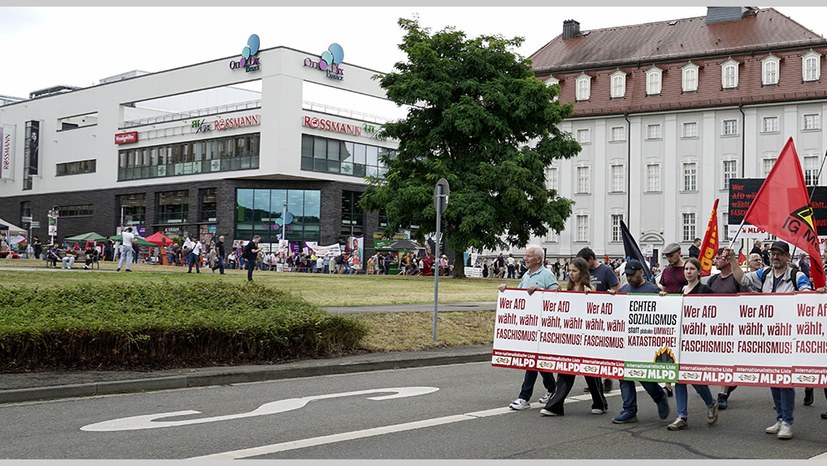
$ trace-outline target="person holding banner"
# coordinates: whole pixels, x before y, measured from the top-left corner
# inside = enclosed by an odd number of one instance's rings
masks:
[[[548,269],[542,266],[544,252],[540,246],[532,244],[526,248],[525,259],[528,270],[522,277],[519,288],[526,289],[529,295],[533,294],[535,290],[558,290],[559,286],[555,277]],[[530,408],[530,400],[539,370],[526,370],[519,396],[508,407],[514,410],[524,410]],[[544,386],[548,392],[538,401],[542,404],[546,403],[555,391],[556,385],[553,373],[547,372],[540,372]],[[507,288],[507,284],[501,284],[497,289],[501,292]]]
[[[700,282],[701,262],[695,258],[689,258],[684,265],[684,273],[687,283],[682,290],[682,294],[686,295],[691,294],[712,294],[713,292],[710,287]],[[688,390],[685,383],[680,383],[675,385],[675,394],[676,406],[678,413],[677,419],[667,426],[668,430],[673,431],[682,430],[688,428]],[[701,397],[705,403],[708,409],[707,416],[707,422],[711,425],[717,421],[718,415],[718,406],[717,401],[713,399],[711,391],[707,385],[692,384],[693,388]],[[665,296],[667,292],[660,292],[661,296]]]
[[[595,291],[604,292],[611,290],[617,290],[619,287],[619,280],[613,269],[608,265],[599,263],[596,259],[596,255],[592,249],[588,247],[584,247],[577,253],[577,257],[584,259],[588,265],[591,289]],[[607,378],[603,380],[604,393],[611,391],[613,383],[611,378]],[[590,390],[587,386],[586,391]]]
[[[640,294],[659,294],[659,287],[643,279],[643,263],[633,258],[626,263],[624,273],[628,282],[617,291],[621,293]],[[614,424],[620,424],[637,422],[637,392],[635,388],[635,382],[630,380],[621,380],[619,384],[623,404],[621,412],[611,420]],[[657,405],[659,418],[663,420],[668,417],[670,410],[665,390],[656,382],[640,381],[643,387]],[[609,294],[615,294],[615,290],[609,290]]]
[[[557,390],[547,402],[545,407],[539,412],[544,416],[564,416],[564,402],[573,387],[575,379],[575,374],[558,374]],[[568,264],[568,274],[569,278],[567,290],[573,292],[585,292],[594,291],[591,286],[588,264],[582,257],[577,257]],[[593,401],[591,414],[602,414],[607,412],[608,404],[603,392],[603,387],[598,377],[585,377]]]
[[[810,281],[803,273],[789,266],[790,252],[788,243],[784,241],[774,241],[770,248],[770,258],[771,266],[763,268],[753,272],[745,273],[738,267],[733,268],[733,274],[745,286],[751,286],[760,287],[762,293],[785,293],[811,290]],[[795,395],[795,389],[784,387],[770,387],[771,393],[776,411],[776,423],[764,429],[767,434],[776,434],[779,439],[790,439],[793,435],[792,429]],[[823,293],[824,288],[817,290]]]

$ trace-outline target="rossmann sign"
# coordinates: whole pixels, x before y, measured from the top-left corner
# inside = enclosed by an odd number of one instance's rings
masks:
[[[347,124],[327,119],[308,116],[303,116],[303,126],[315,129],[345,134],[350,134],[356,136],[362,136],[362,127],[357,125]]]
[[[215,130],[220,131],[252,126],[256,126],[260,125],[260,115],[258,114],[245,116],[233,117],[225,118],[219,117],[212,121],[202,120],[192,120],[191,125],[192,130],[196,133],[206,133]]]

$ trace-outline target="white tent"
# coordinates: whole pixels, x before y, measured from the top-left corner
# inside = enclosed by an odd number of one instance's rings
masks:
[[[0,228],[5,234],[10,235],[23,235],[27,234],[27,230],[16,226],[0,218]]]

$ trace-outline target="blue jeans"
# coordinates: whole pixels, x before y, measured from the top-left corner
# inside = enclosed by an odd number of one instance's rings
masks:
[[[532,395],[534,386],[539,372],[542,377],[543,385],[548,392],[553,393],[555,392],[556,385],[553,373],[547,372],[541,372],[533,370],[527,370],[525,373],[524,379],[518,399],[529,401]]]
[[[128,271],[133,260],[133,249],[131,248],[127,249],[125,247],[122,251],[117,268],[120,270],[125,260],[126,264],[126,268]]]
[[[771,392],[777,415],[777,420],[783,421],[792,424],[793,422],[793,414],[795,398],[795,390],[792,388],[782,388],[770,387]]]
[[[687,417],[688,390],[686,384],[680,383],[675,385],[675,395],[676,405],[679,417],[686,419]],[[697,393],[701,396],[707,407],[712,407],[715,402],[713,399],[710,389],[707,385],[703,385],[691,384]]]
[[[219,269],[221,275],[225,273],[224,266],[224,261],[223,257],[218,257],[216,263],[216,265],[211,269],[214,270],[217,268]]]
[[[200,254],[198,254],[190,253],[189,266],[188,272],[191,272],[193,265],[195,266],[197,274],[198,273],[200,273]]]
[[[635,388],[635,381],[622,380],[619,382],[623,406],[622,404],[622,410],[636,414],[638,410],[637,403],[637,392]],[[663,389],[658,383],[652,382],[646,382],[644,381],[640,383],[656,404],[661,402],[666,396]]]

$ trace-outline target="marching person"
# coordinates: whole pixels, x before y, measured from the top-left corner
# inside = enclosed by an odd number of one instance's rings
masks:
[[[617,292],[635,294],[660,294],[657,286],[643,279],[643,266],[640,261],[633,259],[626,263],[624,273],[627,279],[627,284],[623,285]],[[630,380],[621,380],[619,384],[623,406],[621,412],[611,420],[614,424],[620,424],[637,422],[637,392],[635,388],[635,382]],[[659,418],[662,420],[668,417],[670,409],[664,389],[656,382],[640,381],[641,384],[657,406]],[[609,290],[609,294],[615,294],[616,290]]]
[[[573,387],[575,379],[575,374],[558,374],[557,389],[541,411],[541,415],[548,416],[564,416],[564,402]],[[567,289],[569,291],[587,293],[592,290],[587,261],[580,257],[576,257],[568,266],[569,279]],[[602,414],[608,411],[608,404],[603,392],[603,388],[598,377],[585,377],[592,399],[591,414]]]
[[[555,290],[560,289],[557,281],[551,272],[542,266],[543,250],[537,245],[529,245],[526,250],[526,264],[529,270],[523,277],[518,287],[527,290],[529,295],[538,289],[547,290]],[[524,410],[530,408],[530,400],[539,370],[526,370],[519,396],[508,407],[514,410]],[[548,392],[538,400],[541,404],[545,404],[555,391],[556,386],[554,375],[549,372],[540,372],[544,386]],[[506,290],[507,284],[501,284],[498,288],[499,292]]]
[[[684,272],[687,283],[682,290],[683,295],[696,294],[712,294],[712,289],[700,282],[700,277],[701,265],[699,260],[693,257],[687,260],[684,265]],[[668,425],[667,429],[671,431],[683,430],[688,427],[688,391],[686,383],[679,383],[675,385],[674,392],[678,416],[675,421]],[[693,388],[701,397],[705,403],[708,409],[707,414],[707,422],[710,426],[718,420],[718,405],[712,396],[711,391],[707,385],[696,384],[692,384]],[[666,295],[668,293],[661,291],[661,296]]]
[[[192,247],[190,251],[190,258],[188,272],[186,273],[191,273],[194,265],[196,269],[196,273],[200,273],[200,257],[202,250],[203,246],[199,239],[195,238],[191,238]]]

